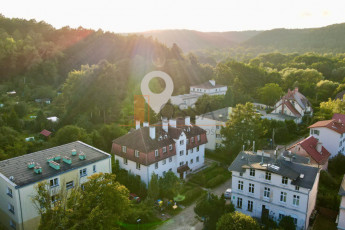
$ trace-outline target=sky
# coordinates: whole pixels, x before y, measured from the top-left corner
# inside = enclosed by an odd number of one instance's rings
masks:
[[[332,24],[345,22],[345,0],[339,0],[224,0],[120,0],[38,0],[0,0],[0,13],[7,17],[42,20],[58,28],[69,26],[75,28],[80,26],[87,28],[124,33],[168,29],[186,29],[204,31],[232,31],[255,30],[265,30],[277,28],[305,28],[320,27]]]

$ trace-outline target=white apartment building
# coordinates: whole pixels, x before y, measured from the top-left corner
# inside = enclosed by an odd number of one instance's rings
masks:
[[[292,91],[289,89],[287,94],[282,97],[274,106],[274,110],[270,113],[275,114],[280,114],[295,117],[295,122],[297,123],[301,123],[302,121],[302,117],[308,114],[312,115],[313,111],[311,105],[311,104],[305,96],[298,91],[298,88],[296,88]]]
[[[237,211],[253,217],[260,218],[267,216],[278,222],[283,216],[291,216],[294,220],[297,229],[307,229],[309,225],[309,218],[315,206],[319,179],[319,168],[294,162],[293,158],[276,157],[272,154],[263,153],[258,151],[258,153],[248,152],[242,152],[238,155],[229,168],[232,173],[232,190],[231,199]]]
[[[171,98],[171,104],[178,106],[181,109],[186,109],[189,107],[194,107],[196,102],[198,98],[205,94],[212,95],[225,95],[227,90],[227,86],[216,84],[215,80],[210,80],[207,82],[205,82],[199,85],[191,86],[190,87],[190,93],[181,95],[173,96]]]
[[[341,197],[341,201],[339,209],[339,213],[337,219],[337,229],[341,230],[345,230],[345,176],[344,176],[338,193]]]
[[[153,172],[159,176],[163,176],[166,172],[171,171],[181,178],[185,178],[186,174],[203,166],[205,155],[205,145],[207,142],[206,131],[190,122],[190,117],[171,119],[170,120],[164,119],[160,123],[149,126],[148,122],[144,122],[142,128],[137,120],[136,129],[123,136],[118,138],[113,141],[112,149],[115,159],[119,161],[120,167],[135,175],[138,175],[148,186]]]
[[[344,154],[345,152],[345,124],[343,120],[344,120],[341,116],[345,116],[340,114],[335,114],[331,120],[319,121],[312,125],[308,127],[310,130],[310,135],[319,140],[326,149],[330,152],[332,157],[333,157],[339,153]],[[338,119],[333,119],[336,118]]]
[[[67,190],[76,186],[81,185],[87,181],[87,177],[95,173],[111,173],[111,155],[79,141],[17,157],[2,161],[0,161],[0,222],[8,229],[31,230],[37,229],[40,221],[40,216],[31,198],[36,194],[35,186],[40,182],[47,182],[50,187],[53,201],[55,196],[63,186]]]
[[[206,148],[212,150],[214,150],[219,147],[223,146],[222,142],[224,138],[221,134],[221,128],[226,126],[226,123],[229,119],[232,112],[232,108],[231,107],[228,107],[221,109],[197,116],[195,121],[196,125],[206,130],[207,140]]]
[[[190,86],[190,93],[193,94],[199,94],[204,95],[202,94],[215,95],[225,95],[227,90],[227,86],[223,85],[216,84],[215,80],[210,80],[208,81],[198,85]]]

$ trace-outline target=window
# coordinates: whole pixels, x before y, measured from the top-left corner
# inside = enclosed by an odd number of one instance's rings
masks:
[[[164,165],[166,164],[166,160],[165,158],[162,162],[163,166]]]
[[[254,193],[254,184],[249,183],[249,193]]]
[[[163,147],[163,153],[166,153],[167,152],[167,148],[165,147]]]
[[[253,210],[253,201],[248,200],[248,211],[252,212]]]
[[[67,190],[73,188],[74,186],[74,181],[71,181],[66,183],[66,188]]]
[[[57,195],[53,195],[52,197],[51,195],[51,202],[54,203],[58,200],[58,196]]]
[[[299,202],[300,198],[298,195],[293,195],[293,205],[295,206],[299,206]]]
[[[84,192],[85,189],[85,185],[83,184],[81,184],[81,188]]]
[[[197,146],[196,149],[197,153],[199,150],[199,146]]]
[[[158,150],[155,150],[155,157],[158,157],[159,155],[159,154]]]
[[[12,189],[8,187],[7,190],[7,195],[11,197],[13,197]]]
[[[170,168],[169,171],[172,171],[172,168]]]
[[[238,190],[244,191],[243,190],[243,181],[238,181]]]
[[[96,165],[93,165],[93,171],[94,173],[97,172],[96,167]]]
[[[288,182],[288,178],[286,177],[282,177],[282,184],[286,184],[287,186]]]
[[[16,229],[16,225],[14,221],[12,220],[10,220],[10,226],[14,229]]]
[[[184,144],[184,140],[180,140],[180,145],[183,145]]]
[[[193,159],[191,159],[190,162],[190,164],[193,164]]]
[[[199,142],[201,139],[200,135],[197,135],[197,141]]]
[[[270,172],[266,172],[265,177],[266,180],[271,180],[271,173]]]
[[[250,176],[253,176],[254,178],[255,174],[255,169],[250,169]]]
[[[216,134],[216,138],[218,139],[222,137],[221,136],[220,134]]]
[[[169,162],[172,162],[172,157],[169,157]]]
[[[279,213],[279,220],[281,220],[285,215],[281,213]]]
[[[123,162],[126,166],[128,163],[128,159],[124,158],[123,157]]]
[[[137,157],[138,159],[139,155],[139,151],[137,150],[135,150],[135,157]]]
[[[163,171],[163,176],[165,176],[166,172],[167,171]]]
[[[180,166],[181,166],[185,163],[183,162],[184,161],[180,162]]]
[[[240,176],[242,177],[243,175],[244,174],[240,172],[239,175]]]
[[[156,162],[155,165],[155,169],[158,169],[158,162]]]
[[[314,134],[319,135],[320,133],[320,131],[318,130],[314,130]]]
[[[242,198],[237,198],[237,208],[242,208]]]
[[[141,165],[139,164],[141,163],[136,163],[136,169],[140,170]]]
[[[184,155],[184,151],[182,149],[180,152],[180,156]]]
[[[169,150],[172,150],[173,149],[173,145],[171,143],[169,146]]]
[[[192,143],[194,143],[194,137],[192,137],[191,140]]]
[[[292,217],[295,225],[297,225],[297,218],[296,217]]]
[[[8,210],[12,213],[14,214],[15,213],[14,208],[15,207],[11,204],[8,204]]]
[[[280,201],[286,203],[286,199],[287,193],[285,192],[281,192],[280,199]]]
[[[125,153],[126,153],[126,146],[122,146],[122,152]]]
[[[81,169],[80,172],[80,177],[88,176],[87,175],[87,168],[83,168],[85,169]]]
[[[266,187],[264,189],[264,198],[268,198],[269,200],[270,196],[270,188]]]
[[[189,139],[186,139],[186,143],[188,146],[189,142]]]
[[[295,190],[298,191],[299,191],[299,186],[295,186]]]
[[[193,149],[194,148],[190,149],[190,153],[193,153]]]
[[[199,157],[196,157],[196,162],[199,162]]]
[[[58,178],[53,178],[55,179],[51,179],[50,182],[50,187],[54,187],[59,186],[59,183]]]

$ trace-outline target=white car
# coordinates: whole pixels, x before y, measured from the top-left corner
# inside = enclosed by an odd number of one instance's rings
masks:
[[[232,192],[231,188],[229,188],[225,191],[224,196],[225,198],[230,199],[231,199],[231,190]]]

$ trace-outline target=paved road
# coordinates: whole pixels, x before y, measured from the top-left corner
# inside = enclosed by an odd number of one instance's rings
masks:
[[[195,203],[194,203],[188,207],[159,227],[158,226],[157,230],[201,230],[203,227],[203,223],[198,220],[195,218],[196,214],[194,212]],[[224,193],[227,188],[231,188],[231,179],[230,179],[224,183],[216,188],[209,190],[213,193],[220,196],[223,192]]]

